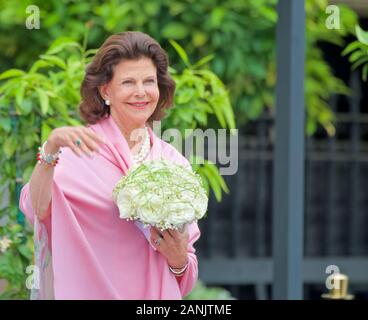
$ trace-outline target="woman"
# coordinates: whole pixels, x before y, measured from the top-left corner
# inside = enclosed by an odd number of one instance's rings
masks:
[[[124,32],[109,37],[102,46],[87,69],[81,88],[80,115],[87,125],[78,127],[62,127],[54,129],[40,150],[30,182],[23,187],[19,206],[35,229],[35,260],[41,277],[35,279],[31,299],[180,299],[192,291],[198,276],[198,265],[193,245],[200,235],[197,223],[191,223],[184,232],[169,230],[161,232],[151,227],[149,240],[133,222],[120,219],[118,209],[112,198],[112,191],[116,183],[127,171],[132,164],[156,158],[163,157],[182,165],[188,165],[188,161],[174,148],[154,135],[150,127],[151,121],[161,119],[164,110],[172,104],[175,84],[168,74],[168,61],[167,54],[154,39],[141,32]]]

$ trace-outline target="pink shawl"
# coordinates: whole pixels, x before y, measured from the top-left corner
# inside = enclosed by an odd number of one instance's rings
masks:
[[[189,224],[189,242],[188,247],[189,265],[183,277],[175,277],[169,270],[166,259],[161,253],[152,249],[150,244],[134,222],[120,219],[118,209],[112,198],[112,191],[117,181],[125,174],[132,163],[130,151],[127,142],[111,116],[89,127],[106,139],[107,143],[101,146],[100,151],[91,159],[86,156],[79,158],[68,148],[63,148],[59,163],[55,168],[54,180],[52,189],[51,216],[40,222],[34,215],[29,190],[29,182],[23,187],[20,199],[20,208],[35,229],[35,261],[41,272],[39,289],[33,292],[33,299],[174,299],[181,299],[193,289],[198,277],[198,264],[193,245],[201,235],[197,223]],[[149,157],[153,159],[162,157],[186,166],[189,162],[172,146],[155,136],[151,129],[149,129],[152,147]]]

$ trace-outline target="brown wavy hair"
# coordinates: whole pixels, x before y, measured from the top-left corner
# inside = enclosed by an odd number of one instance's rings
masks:
[[[160,93],[158,103],[154,112],[147,121],[160,120],[164,117],[166,109],[170,107],[173,103],[175,88],[175,82],[170,76],[168,70],[169,63],[167,54],[158,42],[145,33],[132,31],[128,31],[113,35],[107,38],[96,54],[91,63],[87,66],[84,78],[82,82],[80,90],[81,96],[81,102],[79,106],[79,111],[81,118],[90,124],[94,124],[104,117],[110,115],[110,107],[105,105],[104,100],[101,96],[99,90],[100,86],[109,82],[113,77],[113,70],[114,66],[124,59],[131,60],[136,60],[143,57],[150,58],[156,67],[157,71],[157,80]]]

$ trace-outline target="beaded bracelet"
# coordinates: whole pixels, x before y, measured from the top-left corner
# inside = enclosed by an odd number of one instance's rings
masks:
[[[44,149],[47,143],[47,140],[46,140],[41,147],[38,148],[39,152],[37,154],[37,160],[39,164],[46,164],[54,166],[58,163],[59,155],[61,152],[61,150],[54,154],[46,154]]]
[[[169,266],[170,271],[176,275],[174,276],[180,276],[184,273],[188,266],[188,261],[185,266],[181,268],[171,268],[173,267]],[[179,271],[174,270],[176,269]]]

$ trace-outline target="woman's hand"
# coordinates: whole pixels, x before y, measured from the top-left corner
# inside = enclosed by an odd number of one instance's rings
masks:
[[[188,243],[189,239],[188,226],[185,226],[185,230],[181,233],[180,231],[169,229],[162,231],[155,227],[151,227],[150,231],[151,233],[151,241],[154,245],[157,250],[166,257],[168,264],[173,268],[180,268],[184,266],[188,261],[188,255],[187,251]],[[156,241],[160,237],[162,238],[157,245]]]
[[[66,126],[54,129],[47,140],[46,151],[48,153],[56,153],[60,147],[69,147],[77,156],[81,157],[83,153],[84,153],[91,157],[94,152],[98,151],[99,147],[99,144],[104,143],[104,138],[94,132],[86,127],[82,126]]]

